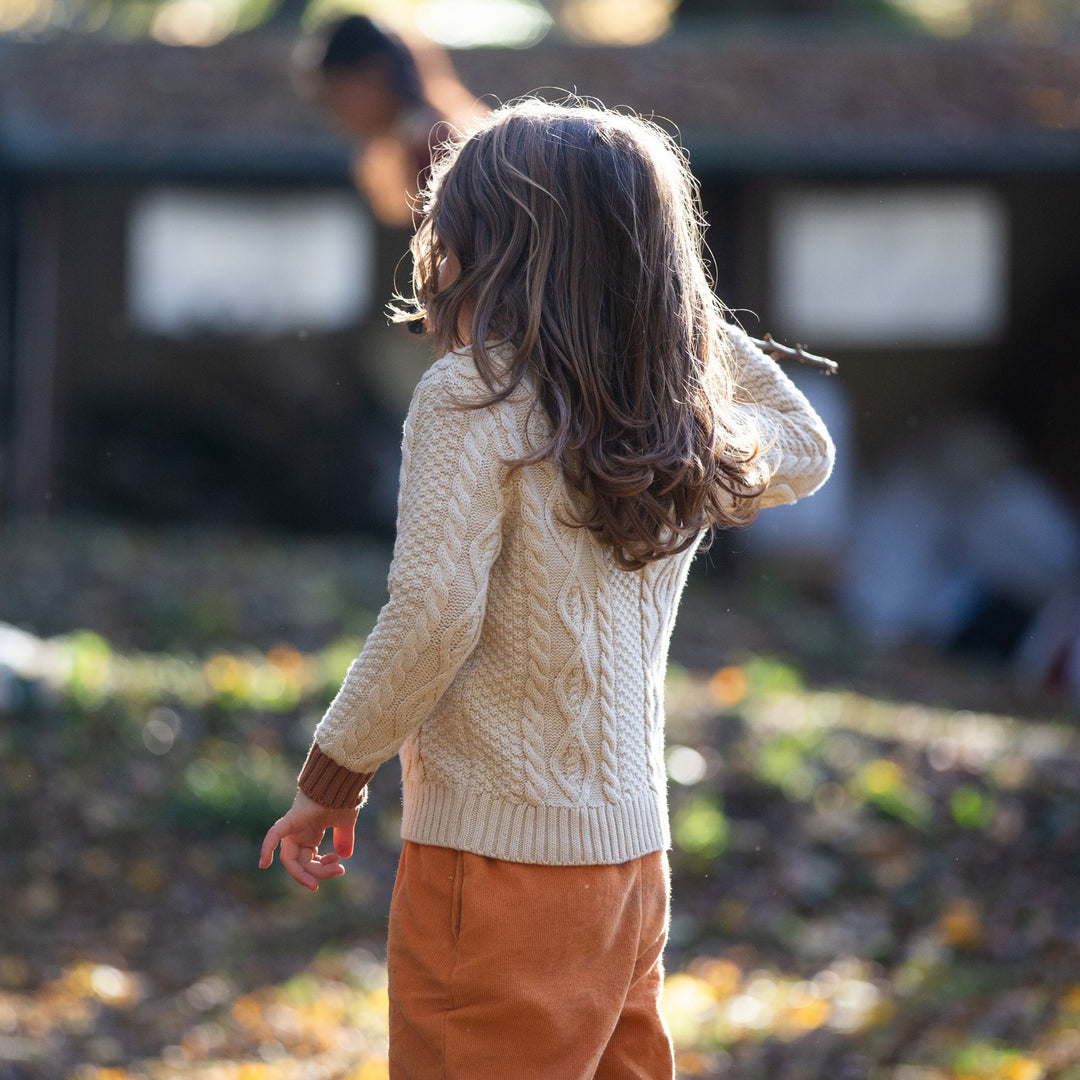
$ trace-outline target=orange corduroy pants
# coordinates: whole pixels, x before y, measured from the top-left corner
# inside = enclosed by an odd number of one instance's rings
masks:
[[[667,931],[669,886],[666,856],[658,852],[623,864],[567,867],[514,863],[450,849],[405,842],[391,905],[388,945],[391,1080],[630,1080],[670,1080],[674,1075],[672,1043],[658,1007],[663,979],[662,956]]]

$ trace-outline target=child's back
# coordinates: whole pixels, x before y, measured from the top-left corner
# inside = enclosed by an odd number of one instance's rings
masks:
[[[668,846],[663,735],[663,689],[668,643],[694,546],[630,572],[617,567],[611,549],[589,530],[567,524],[574,510],[559,466],[548,458],[517,470],[509,465],[550,434],[527,383],[503,402],[475,411],[454,405],[487,393],[466,350],[445,355],[422,378],[406,426],[396,556],[390,580],[391,599],[316,735],[323,752],[358,773],[369,773],[400,745],[405,786],[403,837],[514,861],[562,865],[622,862]],[[758,405],[780,410],[797,407],[802,397],[734,330],[749,369],[741,383],[754,391]],[[784,429],[773,449],[815,466],[784,478],[793,498],[818,480],[828,444],[815,424],[798,442]]]
[[[528,104],[500,111],[438,166],[415,245],[417,294],[438,343],[450,350],[420,380],[405,426],[398,524],[388,603],[318,729],[293,810],[267,836],[283,842],[283,862],[309,887],[340,872],[334,856],[317,856],[320,831],[353,814],[373,770],[400,749],[404,775],[403,854],[390,918],[392,1076],[671,1076],[671,1047],[657,1010],[667,902],[663,687],[668,643],[690,562],[709,526],[748,522],[761,506],[796,500],[825,482],[833,447],[819,418],[777,366],[723,319],[704,272],[692,184],[678,155],[657,129],[616,113]]]

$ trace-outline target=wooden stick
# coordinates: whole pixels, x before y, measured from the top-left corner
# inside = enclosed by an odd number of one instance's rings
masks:
[[[793,359],[831,375],[838,371],[837,363],[827,358],[810,353],[800,344],[790,347],[777,342],[772,338],[771,334],[766,333],[763,339],[750,338],[752,342],[775,359]]]

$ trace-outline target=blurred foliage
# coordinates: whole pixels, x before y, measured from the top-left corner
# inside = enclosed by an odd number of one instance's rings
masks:
[[[119,616],[98,606],[94,629],[46,636],[0,627],[0,1080],[277,1080],[386,1076],[385,924],[399,843],[399,771],[390,763],[376,774],[347,875],[311,895],[255,865],[261,832],[286,805],[314,726],[359,645],[360,605],[328,622],[317,604],[308,609],[320,633],[305,632],[283,593],[274,595],[274,622],[262,623],[243,592],[214,584],[235,575],[228,558],[170,574],[130,540],[124,580],[148,565],[172,586],[152,600],[176,610],[192,579],[229,597],[228,627],[192,618],[173,631],[187,648],[146,648],[157,637],[131,580],[115,597],[140,633],[105,634]],[[674,899],[665,1001],[683,1076],[781,1080],[1076,1080],[1080,1075],[1080,742],[1074,722],[926,705],[910,697],[813,686],[791,658],[727,653],[707,672],[671,665],[667,692]],[[354,574],[352,563],[288,551],[261,566],[281,588],[282,567],[295,559],[294,596],[335,596],[327,567]],[[69,559],[53,598],[79,612],[96,560]],[[273,638],[282,618],[309,641],[303,648]],[[27,606],[53,627],[71,616]],[[352,581],[356,596],[378,591]]]
[[[700,865],[708,866],[710,862],[723,854],[728,842],[729,826],[717,795],[711,794],[696,796],[679,807],[672,820],[672,830],[674,842],[682,852],[692,857]]]
[[[273,22],[293,31],[354,10],[372,15],[401,31],[428,35],[446,45],[493,44],[529,45],[548,31],[576,41],[636,45],[652,41],[684,22],[698,30],[708,20],[720,25],[749,20],[782,26],[784,21],[826,20],[830,25],[876,25],[882,28],[954,36],[985,30],[1045,38],[1068,33],[1080,20],[1073,0],[741,0],[720,4],[710,0],[535,0],[0,0],[0,33],[31,37],[66,32],[105,34],[125,38],[149,36],[173,45],[213,45],[226,37]],[[462,31],[471,24],[487,29]]]

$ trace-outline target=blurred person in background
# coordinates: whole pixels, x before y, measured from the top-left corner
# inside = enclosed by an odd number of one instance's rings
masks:
[[[444,51],[429,43],[414,47],[366,16],[350,15],[323,28],[319,33],[301,41],[294,52],[294,66],[301,91],[321,105],[341,132],[355,142],[352,170],[354,182],[379,220],[387,226],[409,226],[412,220],[412,200],[426,183],[434,153],[451,137],[455,129],[487,111],[460,83]]]

